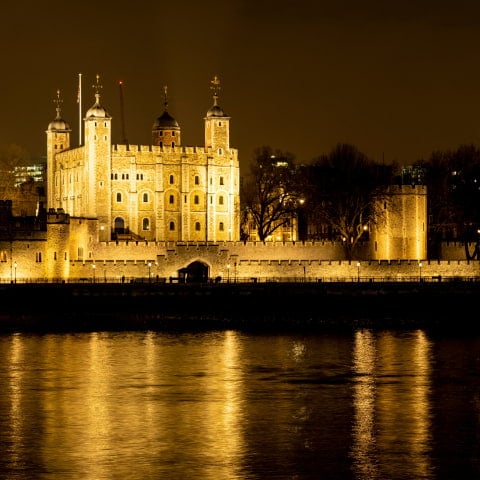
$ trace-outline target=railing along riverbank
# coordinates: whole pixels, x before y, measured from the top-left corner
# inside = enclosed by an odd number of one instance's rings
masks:
[[[428,276],[415,275],[411,276],[333,276],[311,277],[307,276],[287,277],[266,277],[211,278],[186,282],[184,278],[173,277],[168,278],[160,277],[115,277],[101,276],[76,278],[65,280],[59,278],[55,279],[36,278],[0,279],[0,284],[20,284],[24,283],[31,284],[86,284],[91,283],[100,284],[104,283],[113,284],[181,284],[185,283],[202,284],[233,284],[237,283],[242,284],[271,283],[296,283],[300,284],[307,283],[412,283],[416,282],[421,283],[453,282],[457,283],[465,282],[469,283],[474,282],[480,282],[480,276],[441,276],[437,275],[433,276]]]

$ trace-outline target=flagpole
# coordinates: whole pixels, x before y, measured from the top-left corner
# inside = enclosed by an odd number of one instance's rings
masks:
[[[82,74],[80,73],[77,75],[79,76],[78,95],[77,101],[79,106],[79,146],[83,145],[82,144],[82,103],[81,88],[82,84],[81,80]]]

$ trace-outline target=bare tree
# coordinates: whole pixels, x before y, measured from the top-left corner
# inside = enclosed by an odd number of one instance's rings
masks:
[[[466,259],[480,258],[480,149],[472,145],[461,145],[455,150],[433,152],[428,161],[420,161],[416,163],[424,168],[429,200],[428,205],[429,221],[429,250],[434,255],[439,253],[439,246],[443,240],[456,240],[464,242]]]
[[[254,159],[250,167],[250,174],[242,184],[241,200],[242,204],[242,228],[244,239],[248,234],[247,222],[251,220],[256,228],[259,239],[263,241],[281,227],[288,224],[296,213],[298,197],[298,187],[297,172],[294,162],[294,155],[265,146],[256,149],[254,153]]]
[[[336,237],[344,243],[346,259],[352,260],[357,243],[365,232],[365,227],[378,219],[379,213],[376,207],[392,179],[393,166],[388,166],[376,164],[354,146],[349,144],[337,144],[329,154],[320,156],[305,170],[308,178],[308,194],[307,201],[310,220],[329,226]]]

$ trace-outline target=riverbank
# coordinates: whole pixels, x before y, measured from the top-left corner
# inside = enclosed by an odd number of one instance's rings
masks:
[[[282,331],[286,330],[309,331],[322,329],[383,328],[477,329],[475,310],[480,294],[480,282],[397,282],[261,283],[171,284],[150,283],[130,284],[75,283],[43,284],[0,284],[0,332],[43,331],[103,331],[148,329],[173,331],[186,330],[226,329]]]

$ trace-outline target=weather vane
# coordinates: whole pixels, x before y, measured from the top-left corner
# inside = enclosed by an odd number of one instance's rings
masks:
[[[209,87],[213,90],[214,94],[214,97],[215,103],[218,97],[218,94],[221,88],[220,86],[220,82],[219,78],[215,75],[213,79],[212,81],[211,79],[211,87]]]
[[[167,86],[164,86],[164,105],[166,111],[168,106],[167,93]]]
[[[63,101],[60,97],[60,89],[57,89],[57,95],[55,99],[54,98],[54,102],[56,105],[56,110],[57,116],[59,119],[61,110],[60,106]]]
[[[103,86],[99,83],[99,79],[100,77],[98,73],[96,76],[96,83],[93,85],[92,86],[95,90],[95,94],[98,95],[101,88],[102,90]]]

